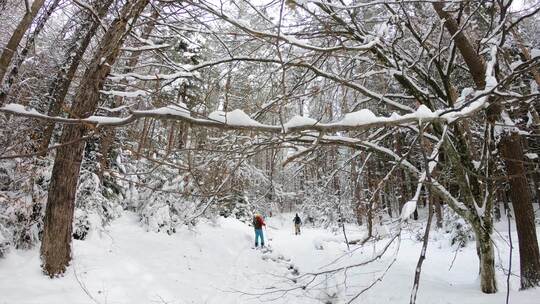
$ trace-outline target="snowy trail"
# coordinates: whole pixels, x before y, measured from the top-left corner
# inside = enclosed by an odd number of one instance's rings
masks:
[[[109,304],[124,303],[128,304],[165,303],[175,304],[192,303],[259,303],[270,300],[274,303],[341,303],[378,278],[391,258],[391,254],[372,264],[349,270],[346,282],[344,276],[326,277],[306,290],[301,290],[301,284],[291,283],[299,277],[289,268],[292,263],[299,271],[300,276],[332,267],[360,262],[371,257],[376,250],[373,244],[357,250],[353,255],[346,255],[347,248],[340,233],[334,234],[326,230],[304,227],[301,236],[294,235],[289,214],[268,219],[268,242],[273,252],[267,253],[251,249],[253,239],[252,228],[234,219],[219,219],[217,224],[203,223],[193,231],[183,230],[172,236],[144,231],[133,214],[126,213],[123,217],[112,223],[107,232],[93,233],[87,241],[74,241],[74,261],[64,277],[51,280],[39,273],[38,248],[28,251],[14,251],[0,261],[0,304],[105,303]],[[431,242],[421,281],[418,303],[504,303],[504,291],[494,295],[484,295],[479,291],[475,271],[477,264],[474,247],[470,244],[460,252],[451,270],[447,270],[454,256],[454,249],[445,245],[446,240],[442,238]],[[403,238],[398,259],[383,281],[361,296],[356,303],[404,303],[408,300],[420,243]],[[512,303],[537,304],[540,297],[540,289],[518,292],[518,278],[513,278]],[[500,291],[505,289],[503,272],[498,273]],[[353,237],[361,237],[362,230],[350,232]],[[339,257],[343,257],[338,263],[322,268]],[[296,288],[286,293],[278,292],[280,288],[287,289]],[[505,260],[505,249],[499,246]],[[267,293],[263,296],[245,295]],[[384,240],[376,245],[383,246]]]

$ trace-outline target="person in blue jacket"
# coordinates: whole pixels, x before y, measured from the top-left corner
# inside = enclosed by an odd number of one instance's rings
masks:
[[[259,243],[259,239],[260,241],[261,247],[265,247],[263,232],[262,227],[266,225],[263,218],[260,214],[256,214],[253,219],[253,224],[255,232],[255,247],[258,247]]]

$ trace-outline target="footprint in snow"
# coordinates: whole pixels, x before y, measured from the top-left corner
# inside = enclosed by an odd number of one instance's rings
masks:
[[[272,251],[274,250],[270,247],[264,247],[260,249],[258,249],[262,252],[261,259],[267,261],[272,261],[276,263],[281,264],[286,267],[290,274],[294,276],[298,276],[300,273],[298,268],[293,262],[292,263],[290,258],[285,257],[283,254]]]

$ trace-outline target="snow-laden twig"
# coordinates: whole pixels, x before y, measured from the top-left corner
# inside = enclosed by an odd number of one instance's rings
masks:
[[[315,277],[327,274],[330,274],[345,270],[350,268],[363,266],[375,261],[379,259],[385,255],[388,250],[395,240],[400,239],[401,231],[397,232],[385,245],[380,251],[371,258],[366,260],[359,263],[353,264],[332,269],[318,272],[314,272],[306,273],[302,275],[303,277],[308,276],[313,276]]]
[[[95,298],[90,292],[84,283],[84,282],[81,281],[79,277],[76,269],[76,265],[73,266],[73,271],[75,279],[83,292],[96,304],[103,304]]]
[[[388,156],[395,161],[399,161],[402,157],[392,150],[377,144],[373,142],[359,139],[342,136],[334,136],[326,135],[321,139],[321,144],[347,146],[357,148],[362,148],[374,152],[381,153]],[[451,194],[448,189],[438,182],[436,179],[432,178],[432,190],[443,199],[446,203],[450,205],[455,212],[464,217],[468,210],[464,203]],[[405,159],[401,163],[402,167],[418,179],[420,179],[423,173],[414,165]],[[289,139],[300,142],[304,140],[312,142],[314,134],[308,134],[298,137]]]
[[[200,212],[190,217],[182,222],[182,224],[190,223],[190,222],[199,217],[203,215],[209,207],[215,203],[216,199],[216,195],[212,195],[206,204]],[[239,160],[235,166],[222,182],[218,187],[215,192],[219,193],[224,186],[228,183],[230,179],[246,159],[245,157],[244,157]],[[178,224],[174,225],[178,227]]]
[[[434,157],[428,160],[422,135],[423,131],[423,127],[420,127],[420,148],[423,159],[424,166],[425,170],[424,175],[424,180],[428,183],[424,187],[428,197],[428,217],[425,232],[423,238],[423,242],[420,256],[419,257],[415,271],[415,275],[410,300],[410,304],[415,304],[420,282],[420,277],[423,263],[426,257],[426,253],[429,240],[429,236],[433,215],[433,197],[431,191],[431,176],[432,172],[435,167],[436,163],[432,165],[429,163],[437,157],[440,145],[434,149],[432,156]],[[441,145],[444,140],[444,137],[446,130],[445,128],[442,138],[441,136]]]
[[[397,260],[397,254],[395,254],[392,260],[387,266],[382,274],[368,286],[363,289],[350,299],[347,303],[347,304],[351,304],[353,302],[361,295],[374,286],[378,283],[382,281],[388,272]],[[401,242],[400,238],[398,241],[398,248],[395,252],[399,252],[399,249]]]
[[[290,45],[298,47],[307,50],[323,52],[331,52],[343,50],[358,51],[365,51],[375,47],[380,42],[377,37],[361,45],[346,45],[341,42],[340,44],[334,46],[326,47],[317,46],[287,34],[280,33],[276,34],[269,32],[254,29],[244,22],[229,15],[216,7],[211,6],[211,4],[206,2],[198,2],[193,1],[191,4],[216,16],[249,34],[253,35],[260,38],[266,38],[274,40],[282,41]]]
[[[103,29],[103,30],[107,31],[108,28],[107,27],[104,21],[100,18],[98,13],[96,12],[92,6],[85,2],[78,0],[73,0],[74,3],[83,9],[87,10],[92,16],[100,25]]]
[[[417,184],[417,188],[415,194],[412,199],[405,204],[402,209],[402,220],[406,220],[415,210],[420,196],[421,190],[426,181],[429,179],[429,183],[432,184],[431,175],[433,171],[438,163],[436,160],[438,157],[439,151],[441,147],[445,140],[447,129],[446,125],[443,130],[443,133],[439,141],[433,150],[430,156],[429,160],[426,160],[425,168],[425,172],[421,174]],[[423,144],[423,129],[420,127],[421,141]],[[422,146],[421,150],[425,153],[423,150],[424,149]]]
[[[3,156],[0,156],[0,160],[7,159],[23,158],[27,157],[40,156],[44,155],[49,152],[58,148],[76,143],[81,141],[85,141],[93,137],[94,133],[84,136],[79,139],[60,144],[57,144],[49,147],[43,150],[41,150],[37,152],[26,154],[19,154]]]

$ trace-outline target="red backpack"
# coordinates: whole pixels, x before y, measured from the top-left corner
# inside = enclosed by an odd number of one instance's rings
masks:
[[[260,216],[255,216],[253,220],[253,225],[255,229],[261,229],[264,224],[265,226],[265,224],[262,217]]]

